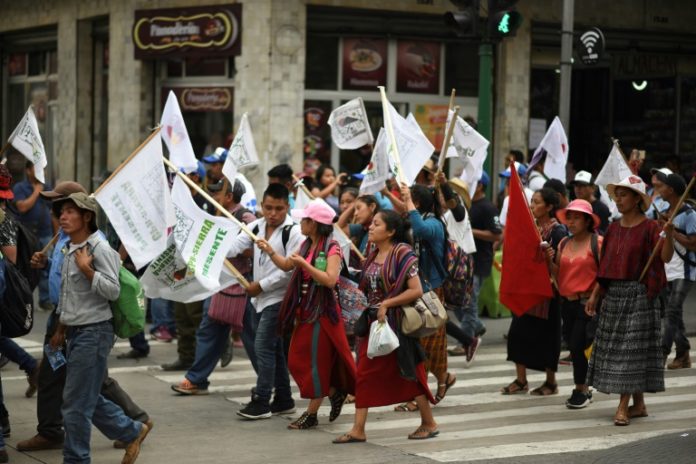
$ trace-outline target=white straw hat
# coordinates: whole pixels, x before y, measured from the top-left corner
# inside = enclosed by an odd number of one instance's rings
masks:
[[[646,211],[650,206],[652,202],[651,197],[646,194],[646,185],[641,178],[635,175],[630,175],[617,184],[607,184],[606,189],[611,198],[615,199],[615,189],[618,187],[627,188],[637,193],[641,196],[643,207],[643,211]]]

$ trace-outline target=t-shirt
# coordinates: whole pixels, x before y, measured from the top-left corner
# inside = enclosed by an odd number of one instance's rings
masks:
[[[696,281],[696,252],[688,250],[676,240],[674,240],[674,248],[675,252],[671,261],[665,264],[665,270],[667,281],[672,281],[678,279],[685,279],[691,281]],[[683,234],[689,237],[696,234],[696,211],[690,207],[684,207],[681,211],[675,218],[673,222],[676,232]],[[669,203],[667,207],[660,212],[664,213],[669,210]]]
[[[611,216],[611,212],[604,202],[597,198],[592,204],[593,213],[597,215],[600,219],[599,234],[604,235],[609,225],[609,220]]]
[[[502,232],[497,209],[495,207],[492,202],[485,198],[473,201],[469,212],[472,229],[490,231],[496,234],[500,234]],[[474,258],[474,272],[476,276],[485,277],[490,275],[494,256],[492,242],[475,238],[476,251],[473,256]]]
[[[16,213],[17,219],[39,238],[46,237],[51,237],[53,233],[51,218],[51,202],[40,195],[33,207],[24,213]],[[14,184],[13,190],[14,197],[14,202],[24,200],[28,198],[32,195],[34,188],[32,184],[26,180]],[[47,185],[44,188],[45,191],[51,190],[51,186]]]

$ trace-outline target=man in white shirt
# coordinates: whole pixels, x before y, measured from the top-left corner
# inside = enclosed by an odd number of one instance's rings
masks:
[[[273,414],[290,414],[296,410],[291,394],[289,376],[283,346],[283,340],[277,331],[278,312],[292,274],[283,271],[273,264],[268,255],[259,250],[247,234],[241,232],[235,239],[227,255],[232,258],[253,248],[253,279],[247,291],[255,310],[253,317],[245,317],[245,323],[252,322],[254,336],[253,351],[250,356],[255,362],[255,369],[257,373],[257,383],[252,392],[252,401],[236,413],[247,419],[260,419],[269,418]],[[289,190],[283,185],[275,183],[269,185],[264,193],[261,205],[262,218],[247,225],[255,235],[268,241],[278,253],[287,255],[296,251],[305,238],[288,215],[289,203]],[[275,394],[272,404],[270,400],[274,388]]]

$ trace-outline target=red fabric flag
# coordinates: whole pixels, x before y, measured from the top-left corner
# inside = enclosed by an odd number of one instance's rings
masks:
[[[499,294],[500,301],[519,317],[534,306],[553,296],[545,255],[540,249],[541,238],[533,218],[516,169],[511,165],[508,214],[504,231],[503,252],[501,279]]]

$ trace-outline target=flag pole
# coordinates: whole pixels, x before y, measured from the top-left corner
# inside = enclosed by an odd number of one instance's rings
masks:
[[[384,86],[378,86],[380,92],[383,109],[384,119],[387,132],[390,139],[392,148],[394,153],[394,158],[400,179],[399,180],[401,183],[406,184],[406,179],[403,171],[400,157],[393,129],[391,117],[389,110],[389,106]]]
[[[371,129],[369,125],[369,121],[367,117],[367,114],[362,97],[358,97],[365,119],[366,128],[370,139],[369,145],[372,146],[374,145],[374,137]]]
[[[341,228],[334,224],[333,226],[335,231],[337,231],[345,237],[351,245],[351,249],[354,251],[361,261],[365,260],[364,256],[350,238],[345,233]],[[296,175],[293,174],[293,178],[295,182],[303,191],[310,199],[315,199],[314,195],[312,194]]]
[[[237,268],[232,265],[226,258],[224,262],[225,267],[229,270],[243,288],[248,289],[250,285],[248,281]]]
[[[44,254],[46,254],[50,247],[51,247],[57,242],[59,235],[59,233],[56,233],[53,237],[39,253]]]
[[[674,219],[679,212],[684,202],[688,197],[693,187],[696,182],[696,176],[692,176],[692,177],[685,191],[682,195],[673,211],[670,216],[668,223],[672,223]],[[662,242],[664,240],[661,235],[650,256],[648,261],[642,271],[639,280],[640,283],[644,278],[648,270],[656,256]]]
[[[613,137],[611,139],[614,146],[616,147],[618,151],[622,156],[629,167],[630,168],[629,160],[626,156],[625,154],[620,147],[619,140]]]
[[[456,106],[452,109],[453,113],[453,116],[451,121],[447,128],[446,134],[443,143],[438,160],[438,173],[443,171],[444,164],[446,156],[457,120],[458,114],[460,107]],[[450,111],[448,110],[448,116]]]
[[[456,89],[454,88],[452,88],[448,107],[448,111],[452,111],[452,110],[454,107],[454,102],[456,94]]]
[[[156,127],[151,133],[124,161],[120,164],[106,180],[102,182],[100,186],[96,189],[92,195],[93,196],[97,194],[119,173],[140,151],[144,146],[152,140],[152,138],[158,135],[162,127]]]

